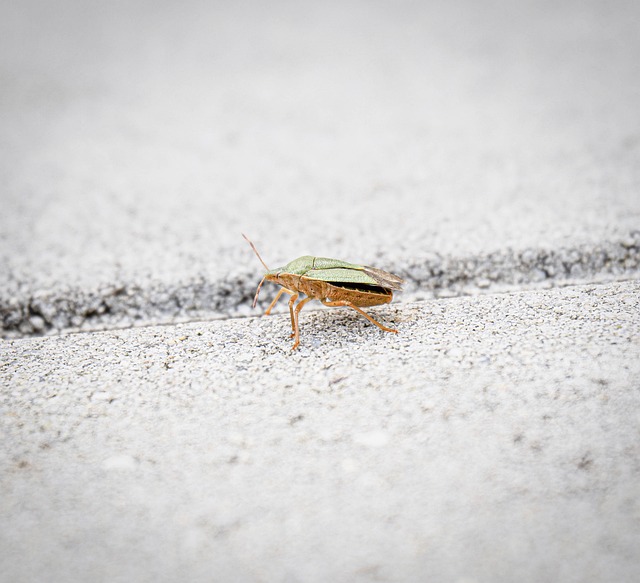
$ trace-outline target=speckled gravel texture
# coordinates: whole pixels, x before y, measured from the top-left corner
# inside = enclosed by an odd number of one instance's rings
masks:
[[[116,2],[20,0],[0,7],[0,334],[13,335],[167,322],[202,317],[248,315],[248,301],[262,269],[239,234],[244,232],[257,242],[268,264],[282,265],[300,255],[328,256],[400,272],[416,293],[413,299],[578,280],[588,282],[637,277],[640,270],[640,64],[639,3],[626,0],[569,0],[557,3],[456,0],[376,2],[348,0],[259,2],[255,1]]]
[[[640,285],[634,282],[421,302],[370,310],[381,320],[399,327],[399,335],[386,334],[344,308],[302,312],[302,345],[291,353],[287,315],[6,341],[0,343],[1,422],[0,565],[1,581],[231,581],[292,582],[409,581],[632,582],[640,573]]]

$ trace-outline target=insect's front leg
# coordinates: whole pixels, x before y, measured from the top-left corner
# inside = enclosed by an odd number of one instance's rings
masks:
[[[297,325],[296,320],[294,316],[294,310],[293,306],[295,302],[298,298],[299,294],[295,292],[291,292],[292,294],[290,299],[288,303],[290,311],[291,323],[292,329],[293,331],[290,337],[294,337],[297,331]]]
[[[299,313],[303,306],[308,302],[314,298],[306,297],[298,303],[296,307],[294,312],[295,318],[295,323],[294,334],[291,335],[295,338],[292,350],[295,350],[298,346],[300,342],[299,337]]]
[[[288,289],[283,287],[278,292],[273,300],[265,312],[265,315],[270,315],[271,311],[283,293],[288,293],[289,295],[293,295],[291,294],[295,293]]]

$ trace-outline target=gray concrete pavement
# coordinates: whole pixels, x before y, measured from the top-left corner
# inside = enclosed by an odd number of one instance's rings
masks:
[[[10,341],[0,344],[3,426],[0,561],[2,581],[550,581],[636,581],[640,573],[640,285],[636,282],[434,301],[374,310],[381,319],[398,325],[399,335],[388,334],[338,308],[303,314],[301,350],[291,353],[287,315]]]
[[[634,582],[640,579],[640,417],[640,288],[640,48],[638,3],[625,0],[509,3],[496,1],[364,2],[97,2],[25,0],[0,7],[0,581],[274,581]],[[249,303],[263,269],[239,235],[248,233],[272,267],[307,253],[389,268],[408,280],[393,305],[371,311],[401,330],[395,337],[342,310],[304,310],[300,352],[290,353],[287,315],[259,319]]]
[[[459,294],[460,288],[537,282],[569,277],[584,281],[615,278],[638,268],[640,216],[640,107],[638,10],[636,2],[617,1],[545,3],[484,1],[271,3],[249,2],[118,3],[30,0],[3,4],[0,25],[1,118],[0,309],[4,328],[13,333],[119,325],[244,312],[258,266],[239,235],[242,230],[257,241],[268,262],[283,263],[303,254],[336,257],[402,271],[424,298],[433,287]]]

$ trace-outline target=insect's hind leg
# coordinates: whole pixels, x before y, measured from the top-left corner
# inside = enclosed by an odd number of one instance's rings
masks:
[[[379,327],[381,330],[393,333],[398,333],[397,329],[392,329],[385,326],[380,323],[374,319],[361,309],[352,303],[346,300],[342,300],[330,301],[326,299],[320,300],[324,305],[332,307],[339,307],[343,306],[352,308],[363,316],[372,323]]]

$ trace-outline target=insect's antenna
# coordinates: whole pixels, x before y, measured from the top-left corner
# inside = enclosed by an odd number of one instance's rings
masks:
[[[263,277],[259,284],[253,301],[252,308],[255,308],[257,303],[258,297],[262,286],[265,280],[266,276],[264,277]]]
[[[252,242],[247,236],[242,233],[241,233],[244,239],[248,242],[260,261],[267,271],[269,271],[268,267],[261,257],[255,246]],[[261,288],[258,288],[258,292],[259,290]],[[262,285],[262,282],[259,284]],[[255,307],[255,302],[254,305]]]

